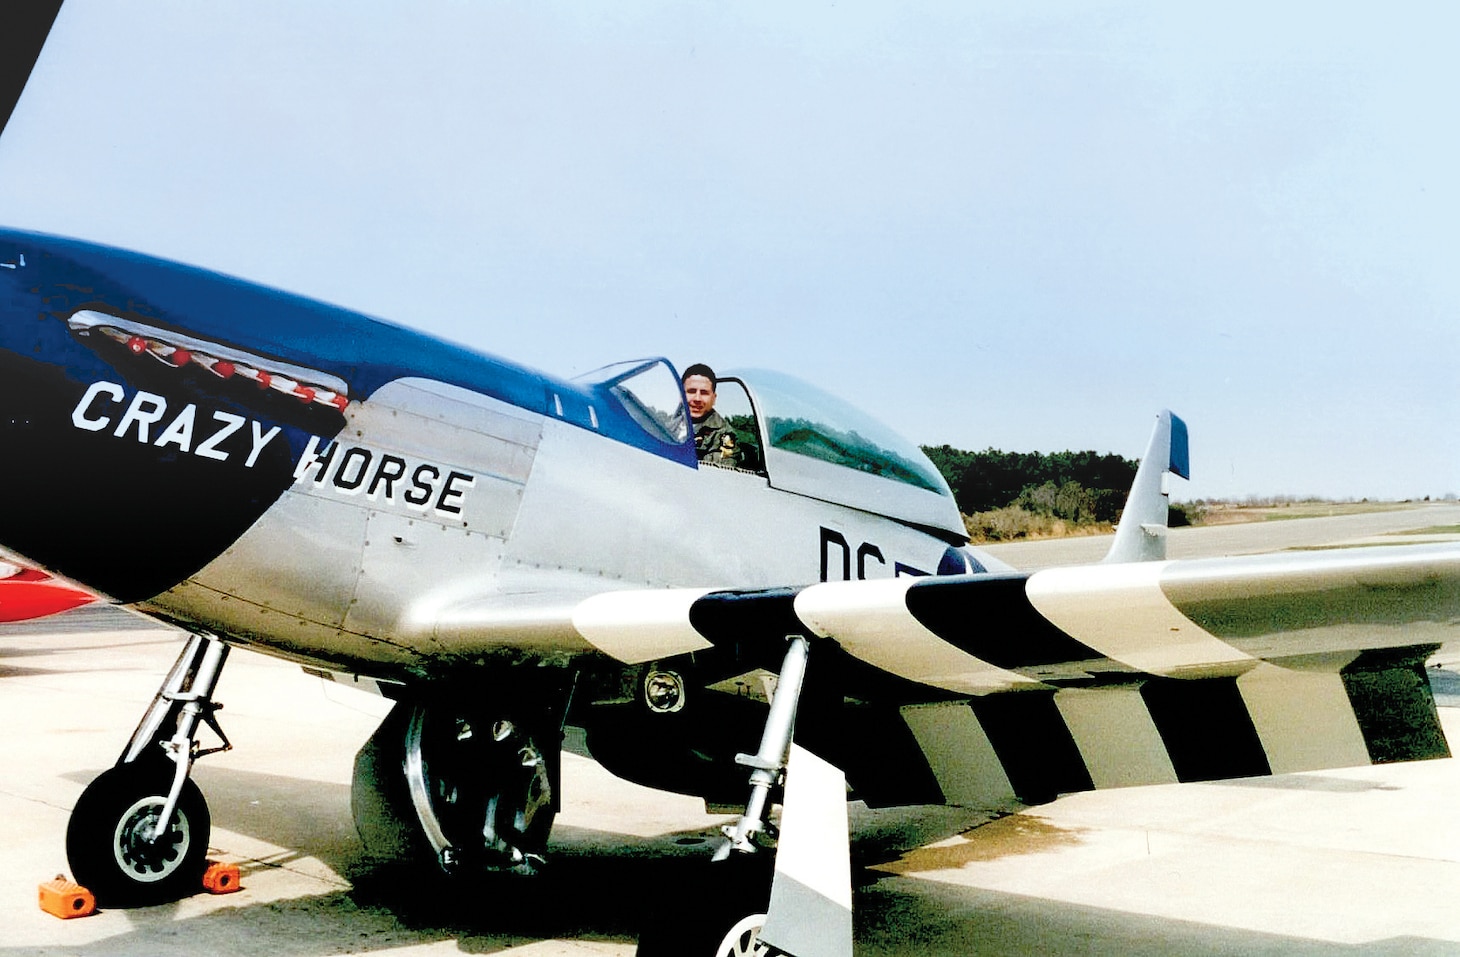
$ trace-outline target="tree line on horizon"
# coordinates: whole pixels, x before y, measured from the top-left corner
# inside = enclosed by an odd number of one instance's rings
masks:
[[[1140,461],[1094,450],[1053,452],[1007,452],[990,447],[982,451],[968,451],[945,445],[920,447],[946,480],[974,543],[1105,532],[1118,521]],[[1167,523],[1172,527],[1204,524],[1225,507],[1259,508],[1311,503],[1338,503],[1355,500],[1281,495],[1171,502]],[[1436,500],[1455,501],[1458,496],[1451,492]],[[1430,495],[1413,501],[1431,501]]]
[[[1088,451],[1038,452],[1007,452],[991,448],[981,451],[960,450],[946,445],[921,447],[947,481],[960,510],[967,518],[970,531],[978,541],[1017,538],[1048,530],[1031,528],[1031,522],[1061,522],[1080,527],[1115,523],[1140,463],[1117,454]]]
[[[991,448],[978,452],[957,449],[946,445],[922,448],[947,481],[961,511],[970,514],[1008,506],[1023,501],[1044,506],[1059,501],[1059,517],[1075,520],[1081,513],[1096,521],[1113,521],[1133,481],[1139,462],[1116,454],[1091,451],[1033,452],[1007,452]]]

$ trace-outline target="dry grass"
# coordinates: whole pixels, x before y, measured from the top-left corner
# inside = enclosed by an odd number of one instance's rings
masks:
[[[1382,502],[1372,501],[1350,502],[1303,501],[1256,505],[1229,503],[1202,503],[1201,525],[1220,525],[1335,516],[1365,513],[1406,510],[1418,507],[1415,502]]]
[[[1102,522],[1076,523],[1053,517],[1030,512],[1015,504],[1004,508],[962,516],[972,543],[1020,541],[1106,534],[1113,532],[1112,524]]]
[[[1343,502],[1309,500],[1256,503],[1210,502],[1180,503],[1176,507],[1184,512],[1193,525],[1225,525],[1405,510],[1419,507],[1424,503],[1367,501]],[[964,522],[973,543],[1008,542],[1108,534],[1113,533],[1114,525],[1103,522],[1077,523],[1028,511],[1016,504],[1000,509],[964,515]]]

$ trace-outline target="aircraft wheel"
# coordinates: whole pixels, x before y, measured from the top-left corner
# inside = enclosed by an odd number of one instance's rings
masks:
[[[481,869],[519,869],[528,874],[535,868],[531,856],[540,856],[547,842],[554,816],[551,781],[545,754],[526,730],[511,721],[466,711],[418,706],[414,711],[405,733],[407,780],[411,787],[411,766],[418,770],[413,797],[428,807],[442,838],[452,844],[448,870],[469,874]]]
[[[702,880],[686,880],[678,883],[649,919],[640,936],[636,957],[771,957],[782,953],[759,941],[759,932],[765,921],[770,892],[771,864],[770,854],[762,853],[754,857],[709,864]]]
[[[766,914],[757,913],[745,916],[727,931],[713,953],[717,957],[768,957],[772,952],[768,946],[759,941],[759,934],[765,922]]]
[[[555,815],[548,753],[537,743],[546,739],[499,718],[449,706],[430,707],[401,704],[393,710],[357,755],[352,790],[352,814],[368,853],[383,860],[436,861],[451,875],[463,877],[502,870],[531,871],[544,851]],[[449,845],[446,861],[436,858],[440,843]]]
[[[102,906],[140,906],[177,900],[199,889],[206,862],[211,822],[207,804],[193,780],[185,780],[170,827],[160,840],[147,840],[164,806],[173,775],[173,764],[162,760],[121,764],[102,773],[86,788],[71,815],[67,831],[67,855],[74,880],[91,890]]]

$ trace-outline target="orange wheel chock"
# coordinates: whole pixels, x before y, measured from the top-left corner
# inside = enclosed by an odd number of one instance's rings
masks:
[[[88,889],[58,874],[55,879],[39,884],[39,905],[42,910],[56,917],[64,919],[88,916],[94,912],[96,908],[94,896]]]
[[[209,861],[202,879],[203,888],[211,894],[224,894],[236,892],[241,889],[240,880],[240,871],[238,865],[213,861]]]

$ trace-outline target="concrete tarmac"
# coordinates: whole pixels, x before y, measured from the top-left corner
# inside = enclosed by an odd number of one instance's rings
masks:
[[[61,922],[37,909],[35,885],[64,870],[66,817],[87,781],[112,764],[181,644],[175,634],[111,609],[83,609],[48,621],[0,627],[0,853],[0,955],[252,955],[629,954],[660,890],[691,875],[722,818],[705,815],[699,802],[619,782],[586,757],[564,755],[565,806],[553,835],[553,866],[538,879],[497,881],[465,892],[445,892],[364,857],[350,820],[349,783],[353,756],[385,712],[383,700],[306,675],[294,665],[235,650],[220,684],[221,721],[236,750],[202,759],[195,772],[212,810],[211,856],[242,866],[242,891]],[[1077,954],[1460,954],[1460,761],[1446,760],[1218,783],[1083,793],[978,827],[980,817],[948,809],[856,815],[856,947],[858,955]],[[1319,518],[1302,535],[1327,541],[1353,536],[1350,524]],[[1421,510],[1412,529],[1454,523]],[[1448,733],[1460,736],[1460,711],[1441,709]],[[1287,542],[1297,521],[1265,524]]]
[[[1310,519],[1274,520],[1254,523],[1176,528],[1168,532],[1168,557],[1174,559],[1202,558],[1301,549],[1364,545],[1407,544],[1426,542],[1460,540],[1460,535],[1446,529],[1460,528],[1460,505],[1452,502],[1414,503],[1413,507]],[[1022,570],[1100,561],[1109,549],[1113,535],[1104,535],[986,545],[981,547],[998,558]]]

